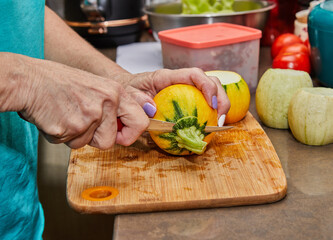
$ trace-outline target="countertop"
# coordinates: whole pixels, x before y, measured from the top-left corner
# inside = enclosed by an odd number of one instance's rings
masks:
[[[268,239],[272,240],[285,239],[333,239],[333,173],[333,144],[317,147],[304,145],[296,141],[289,130],[279,130],[266,127],[259,120],[255,107],[254,94],[251,98],[250,111],[259,122],[272,142],[281,162],[287,178],[288,188],[286,198],[276,203],[262,205],[179,211],[175,211],[140,214],[128,214],[116,216],[114,228],[114,240],[124,240],[143,239],[147,240],[164,239],[182,240],[187,239],[198,239],[202,240],[209,239]],[[269,48],[261,48],[259,77],[270,66],[271,61]]]
[[[285,239],[333,239],[333,173],[333,144],[317,147],[304,145],[296,141],[289,130],[278,130],[263,126],[259,119],[255,109],[254,95],[252,95],[250,111],[263,127],[272,142],[281,162],[287,178],[288,188],[286,197],[279,202],[261,205],[233,207],[160,212],[139,214],[107,215],[81,215],[70,209],[66,202],[66,172],[70,149],[63,144],[55,145],[47,143],[44,138],[40,137],[39,154],[39,166],[38,181],[41,201],[45,210],[46,223],[44,239],[111,239],[113,234],[113,240],[126,240],[143,239],[147,240],[160,239],[201,239],[268,239],[272,240]],[[271,63],[269,48],[260,48],[260,61],[259,78]],[[100,51],[110,58],[115,59],[116,53],[115,49],[100,49]]]

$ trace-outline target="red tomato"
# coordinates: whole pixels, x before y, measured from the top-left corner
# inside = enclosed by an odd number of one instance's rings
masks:
[[[272,66],[274,68],[287,69],[291,69],[305,71],[309,73],[310,74],[311,69],[311,65],[309,56],[308,54],[300,53],[281,53],[275,58],[274,58]]]
[[[272,58],[275,58],[278,54],[282,47],[290,45],[296,43],[302,43],[302,40],[297,36],[293,34],[289,33],[283,33],[285,34],[281,34],[278,38],[276,38],[272,45],[271,52]]]
[[[282,47],[280,51],[279,50],[279,54],[288,53],[300,53],[309,54],[309,50],[307,46],[305,44],[301,43],[296,43]]]

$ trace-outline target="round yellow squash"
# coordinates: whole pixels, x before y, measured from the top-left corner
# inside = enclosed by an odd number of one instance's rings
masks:
[[[202,154],[205,150],[207,145],[211,140],[214,134],[215,133],[206,133],[204,130],[205,126],[217,126],[217,111],[210,107],[206,101],[202,93],[194,86],[182,84],[175,84],[177,85],[172,85],[160,91],[154,98],[157,107],[157,111],[154,117],[154,119],[175,123],[172,132],[168,133],[155,131],[151,131],[150,134],[154,142],[163,150],[171,154],[176,155]]]
[[[225,90],[230,101],[231,106],[226,116],[225,124],[234,123],[239,121],[243,119],[247,113],[249,109],[250,103],[250,91],[248,86],[244,79],[237,72],[216,70],[214,71],[208,71],[204,73],[209,76],[214,76],[219,79],[221,84]]]

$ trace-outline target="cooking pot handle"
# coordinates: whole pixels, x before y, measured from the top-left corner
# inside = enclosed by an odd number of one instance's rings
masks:
[[[99,0],[81,0],[81,2],[80,6],[82,10],[86,16],[88,20],[88,21],[95,22],[105,21],[104,13],[104,9],[99,4]]]

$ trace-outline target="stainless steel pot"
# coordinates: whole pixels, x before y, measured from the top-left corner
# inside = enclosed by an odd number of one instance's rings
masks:
[[[221,14],[182,14],[182,9],[181,2],[177,1],[149,5],[144,8],[143,12],[147,14],[149,23],[154,35],[155,39],[158,39],[157,35],[159,31],[181,27],[219,22],[232,23],[251,27],[263,30],[269,15],[270,10],[274,8],[276,5],[273,1],[247,0],[235,0],[233,7],[236,12]]]

